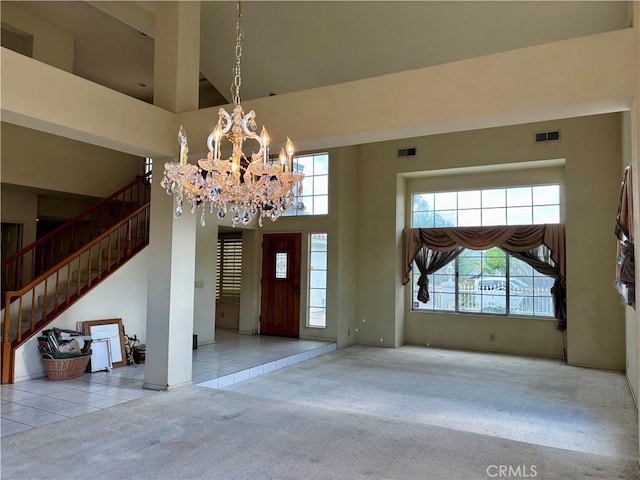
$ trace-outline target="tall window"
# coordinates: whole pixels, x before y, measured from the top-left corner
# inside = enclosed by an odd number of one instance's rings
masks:
[[[239,298],[241,286],[242,260],[242,240],[241,235],[233,234],[219,234],[217,244],[218,248],[216,266],[216,299],[225,298]]]
[[[144,175],[149,174],[148,179],[149,183],[153,182],[152,181],[152,175],[153,159],[148,157],[145,158],[144,169]]]
[[[293,170],[296,172],[304,173],[305,177],[302,183],[302,189],[296,188],[295,192],[296,197],[294,206],[287,210],[284,215],[288,216],[319,215],[328,214],[328,169],[329,159],[328,152],[308,155],[293,157]]]
[[[425,304],[417,300],[419,272],[416,266],[413,271],[413,309],[421,311],[444,311],[462,313],[479,313],[503,315],[522,315],[553,318],[553,301],[550,290],[554,282],[553,278],[539,273],[526,263],[507,254],[498,247],[483,251],[465,250],[451,263],[429,276],[429,292],[431,300]],[[558,223],[560,218],[559,185],[545,185],[462,191],[414,194],[412,200],[412,227],[432,228],[439,227],[512,225]]]
[[[308,322],[308,327],[326,327],[326,296],[327,274],[327,233],[314,233],[310,235],[309,262],[309,299]]]

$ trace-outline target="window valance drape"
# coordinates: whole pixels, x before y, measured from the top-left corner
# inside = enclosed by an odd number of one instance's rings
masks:
[[[417,255],[428,255],[427,249],[437,252],[448,252],[462,248],[477,250],[485,250],[496,246],[524,261],[539,272],[553,277],[555,281],[552,293],[554,300],[554,311],[559,330],[566,330],[566,289],[565,230],[563,224],[543,224],[545,225],[434,228],[405,228],[403,232],[403,285],[409,282],[413,262]],[[458,255],[451,255],[451,260]]]
[[[621,296],[624,304],[635,308],[635,272],[634,249],[633,200],[633,195],[631,166],[626,166],[624,173],[624,178],[622,182],[614,232],[617,239],[617,254],[615,287]]]

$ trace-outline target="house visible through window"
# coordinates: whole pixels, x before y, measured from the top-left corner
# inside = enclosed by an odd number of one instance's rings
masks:
[[[287,210],[284,215],[289,216],[316,215],[328,214],[328,173],[329,157],[328,152],[308,155],[293,157],[293,171],[306,174],[301,189],[296,188],[295,193],[295,201],[294,206]]]
[[[217,244],[218,246],[216,264],[216,299],[231,297],[240,297],[242,265],[242,240],[241,235],[235,234],[219,234]]]
[[[430,300],[427,304],[417,301],[419,271],[416,265],[413,270],[412,306],[414,310],[507,315],[519,315],[554,318],[553,301],[550,290],[554,283],[554,279],[538,272],[524,262],[495,247],[484,251],[465,250],[456,259],[428,277]],[[428,228],[449,227],[511,225],[558,223],[560,218],[559,185],[546,185],[464,191],[414,194],[412,200],[412,227]]]

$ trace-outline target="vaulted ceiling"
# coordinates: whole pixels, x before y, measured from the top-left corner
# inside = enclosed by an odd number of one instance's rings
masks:
[[[242,64],[242,99],[248,99],[330,85],[438,64],[584,35],[625,28],[629,25],[630,2],[594,1],[541,2],[429,1],[245,1],[242,6],[244,33]],[[88,79],[148,102],[152,101],[153,92],[154,2],[13,1],[6,2],[65,29],[74,35],[74,73]],[[211,1],[201,3],[201,106],[229,103],[235,51],[235,1]],[[371,92],[381,96],[385,92]]]

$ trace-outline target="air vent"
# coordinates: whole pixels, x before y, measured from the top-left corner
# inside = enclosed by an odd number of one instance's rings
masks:
[[[535,133],[535,143],[543,143],[555,141],[560,141],[560,134],[559,130],[553,130],[555,131],[539,132]]]
[[[402,157],[415,156],[416,154],[416,147],[406,147],[408,148],[404,148],[398,149],[397,154],[398,157]]]

